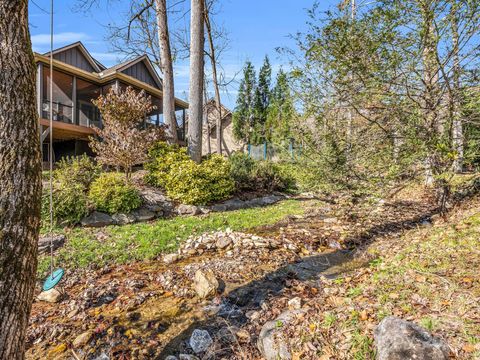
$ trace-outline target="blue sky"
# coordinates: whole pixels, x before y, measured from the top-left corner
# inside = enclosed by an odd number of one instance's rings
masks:
[[[221,0],[220,12],[216,16],[216,22],[223,24],[229,34],[230,44],[228,51],[223,54],[222,63],[228,78],[239,72],[247,59],[253,62],[258,71],[265,55],[269,55],[274,71],[287,61],[276,53],[275,48],[281,46],[294,46],[293,41],[287,36],[306,29],[306,9],[313,5],[314,0]],[[55,0],[55,48],[77,41],[82,41],[92,55],[105,65],[110,66],[125,58],[122,54],[114,53],[106,40],[107,25],[119,19],[118,15],[126,12],[129,1],[123,0],[110,0],[110,5],[93,8],[88,14],[75,11],[76,0]],[[30,0],[30,25],[34,51],[46,53],[49,49],[49,14],[50,0]],[[174,65],[177,97],[184,98],[188,97],[188,61],[180,61]],[[235,104],[238,81],[232,83],[222,100],[228,107],[233,108]],[[324,0],[322,5],[326,7],[333,0]]]

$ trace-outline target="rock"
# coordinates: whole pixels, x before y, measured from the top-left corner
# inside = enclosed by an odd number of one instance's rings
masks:
[[[81,225],[87,227],[102,227],[114,224],[114,222],[113,218],[109,215],[105,213],[94,211],[89,216],[85,217],[81,220]]]
[[[175,253],[171,253],[173,254],[168,254],[163,257],[163,261],[167,264],[170,264],[175,262],[179,260],[181,256]]]
[[[52,242],[52,246],[53,250],[54,251],[63,245],[65,241],[65,235],[54,235],[51,237],[48,236],[44,237],[40,237],[38,243],[39,254],[45,254],[50,252],[50,246]]]
[[[178,360],[178,358],[176,356],[170,355],[168,356],[163,360]]]
[[[216,204],[211,206],[210,209],[211,211],[216,212],[224,212],[228,209],[226,205],[222,203],[218,204]]]
[[[57,289],[53,288],[49,290],[41,292],[37,297],[38,300],[41,301],[52,303],[56,303],[60,300],[62,295],[61,294]]]
[[[275,320],[266,322],[262,327],[257,342],[257,346],[264,358],[267,360],[291,359],[292,357],[289,351],[282,333],[282,327],[287,324],[297,315],[303,313],[301,310],[291,310],[283,312]]]
[[[105,353],[103,351],[100,355],[92,359],[95,360],[110,360],[109,356]]]
[[[159,190],[154,188],[143,188],[140,192],[145,208],[156,213],[160,213],[167,214],[173,212],[173,205],[171,201]]]
[[[205,330],[195,329],[192,334],[189,341],[190,346],[195,353],[197,354],[205,352],[210,346],[213,342],[213,341],[208,331]]]
[[[198,296],[203,299],[215,296],[219,287],[219,283],[211,269],[205,271],[197,270],[194,277],[194,288]]]
[[[177,211],[179,215],[190,216],[197,215],[201,213],[202,212],[199,206],[182,204],[178,206]]]
[[[380,323],[375,330],[374,335],[375,343],[377,350],[377,360],[396,360],[411,359],[434,360],[445,360],[449,359],[449,347],[444,341],[431,335],[428,331],[414,323],[406,321],[397,317],[389,316]]]
[[[324,218],[323,221],[325,223],[337,223],[338,221],[338,219],[334,217],[330,217],[332,218]]]
[[[89,330],[81,334],[76,337],[72,344],[74,346],[72,347],[78,348],[83,346],[87,344],[90,340],[93,334],[93,331]]]
[[[188,354],[180,354],[179,356],[179,360],[198,360],[200,359],[196,356]]]
[[[224,343],[228,344],[233,343],[235,343],[237,339],[236,338],[234,331],[238,329],[236,329],[225,326],[220,329],[217,334],[218,339]]]
[[[133,215],[137,222],[144,222],[149,221],[155,218],[156,216],[157,215],[153,212],[144,207],[143,207],[136,210],[132,211],[131,215]]]
[[[301,308],[302,304],[301,298],[300,297],[296,297],[291,299],[287,302],[289,309],[293,310],[297,310]]]
[[[119,213],[117,214],[113,214],[112,217],[113,221],[118,225],[123,225],[133,223],[136,221],[135,217],[131,214],[127,214]]]
[[[228,247],[233,243],[232,239],[226,236],[224,236],[218,238],[215,244],[218,249],[222,250]]]

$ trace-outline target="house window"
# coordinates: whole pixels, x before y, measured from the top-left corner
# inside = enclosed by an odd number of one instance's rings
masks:
[[[68,123],[74,123],[73,114],[73,76],[54,70],[53,72],[52,97],[53,120]],[[43,86],[42,117],[48,119],[50,118],[50,69],[44,66],[43,73]]]

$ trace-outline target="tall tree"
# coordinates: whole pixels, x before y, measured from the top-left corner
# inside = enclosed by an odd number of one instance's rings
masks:
[[[191,0],[190,42],[190,70],[189,105],[189,113],[187,137],[187,143],[189,154],[193,160],[198,163],[201,161],[202,145],[202,130],[203,108],[204,67],[204,0]]]
[[[281,68],[277,75],[275,85],[272,90],[268,109],[266,127],[267,131],[266,135],[268,140],[272,142],[281,142],[287,140],[291,137],[293,123],[295,116],[295,111],[293,99],[291,92],[288,76]]]
[[[16,360],[24,358],[24,340],[34,293],[37,262],[37,247],[40,223],[41,169],[38,116],[36,106],[35,67],[28,24],[28,0],[0,0],[0,67],[2,71],[0,78],[0,264],[0,359]]]
[[[233,116],[233,131],[234,135],[238,140],[242,140],[248,144],[251,143],[251,137],[255,120],[254,111],[254,107],[256,84],[256,77],[254,68],[251,62],[247,61],[243,70],[243,77],[240,82],[239,87],[239,91]]]
[[[174,85],[173,62],[170,43],[170,39],[168,26],[167,9],[166,0],[155,0],[157,24],[158,35],[158,39],[160,47],[160,65],[163,76],[162,89],[163,95],[162,99],[163,109],[163,114],[165,122],[168,126],[168,136],[172,142],[176,143],[178,142],[177,131],[177,123],[175,113],[175,100]]]
[[[270,62],[268,56],[266,56],[263,64],[261,68],[260,68],[257,86],[255,92],[254,110],[255,114],[255,139],[253,140],[255,143],[259,143],[265,141],[265,126],[267,119],[267,114],[269,106],[270,101],[271,81],[271,67]]]
[[[205,25],[207,32],[207,36],[209,45],[209,49],[208,56],[210,59],[212,71],[212,81],[214,89],[215,95],[215,104],[217,109],[216,114],[216,142],[217,140],[216,148],[218,154],[222,154],[222,142],[223,138],[222,129],[222,116],[223,118],[222,109],[219,82],[217,68],[217,54],[214,42],[214,37],[213,30],[210,18],[211,8],[214,2],[205,0]],[[210,125],[208,122],[208,113],[207,116],[208,140],[209,150],[210,148]]]

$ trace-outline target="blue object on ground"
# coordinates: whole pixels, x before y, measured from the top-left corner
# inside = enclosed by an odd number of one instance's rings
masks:
[[[59,283],[62,278],[64,274],[64,270],[60,268],[58,268],[49,275],[45,281],[43,285],[43,291],[47,291],[53,288]]]

